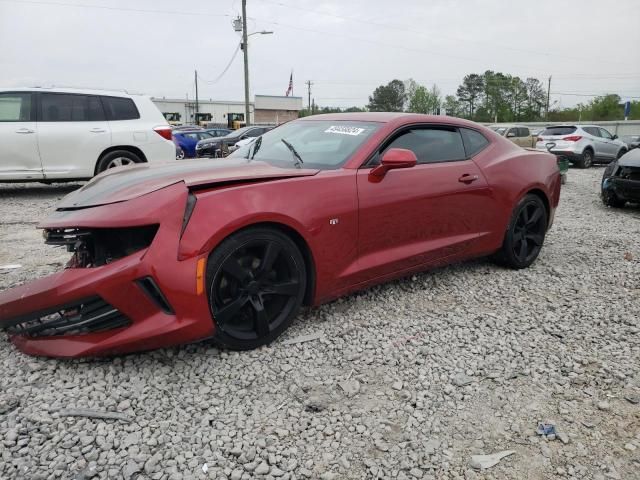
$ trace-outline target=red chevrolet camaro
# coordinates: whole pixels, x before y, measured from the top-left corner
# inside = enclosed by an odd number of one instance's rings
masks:
[[[282,125],[223,159],[125,167],[103,173],[64,199],[41,225],[47,244],[66,247],[73,255],[63,271],[0,293],[0,323],[17,347],[28,354],[62,357],[104,355],[151,349],[209,338],[230,349],[252,349],[273,341],[291,324],[302,304],[317,305],[354,290],[444,264],[489,255],[510,268],[526,268],[537,258],[559,202],[560,176],[554,155],[523,149],[478,124],[454,118],[396,113],[358,113],[312,116]]]

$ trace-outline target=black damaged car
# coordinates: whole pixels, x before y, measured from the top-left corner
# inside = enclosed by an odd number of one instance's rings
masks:
[[[640,203],[640,149],[637,148],[630,151],[618,159],[610,163],[604,171],[601,187],[601,195],[603,203],[608,206],[620,208],[624,206],[626,202]]]

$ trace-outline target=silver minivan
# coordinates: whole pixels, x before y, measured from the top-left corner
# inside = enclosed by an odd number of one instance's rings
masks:
[[[536,144],[536,149],[545,150],[550,148],[550,152],[567,158],[575,165],[581,168],[589,168],[593,163],[598,162],[608,163],[622,156],[627,150],[627,145],[607,130],[596,125],[558,125],[545,128],[538,136]]]

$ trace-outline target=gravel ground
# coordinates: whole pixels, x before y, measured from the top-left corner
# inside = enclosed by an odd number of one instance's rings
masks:
[[[0,478],[61,478],[88,479],[319,478],[538,479],[555,478],[600,479],[640,479],[640,241],[640,208],[605,209],[597,194],[602,168],[570,171],[555,222],[538,261],[527,271],[509,271],[482,260],[448,267],[364,291],[300,315],[292,328],[272,346],[245,353],[222,352],[205,343],[110,359],[71,361],[31,358],[16,351],[6,340],[0,341],[0,440]],[[74,187],[0,185],[0,265],[17,262],[22,268],[0,272],[0,290],[59,269],[68,254],[44,245],[33,225],[53,208],[55,202]],[[61,416],[65,407],[124,413],[131,421]],[[470,467],[471,455],[515,451],[481,473]],[[545,421],[555,424],[556,439],[536,435],[537,423]],[[322,334],[306,343],[285,344],[303,335]]]

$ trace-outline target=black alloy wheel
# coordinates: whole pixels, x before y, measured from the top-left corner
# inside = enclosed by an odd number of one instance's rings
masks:
[[[535,261],[539,254],[543,245],[548,223],[548,217],[545,205],[537,195],[527,194],[518,204],[515,209],[501,249],[495,257],[499,262],[511,268],[519,269],[528,267]]]
[[[210,308],[216,327],[214,341],[222,346],[237,350],[253,349],[269,343],[281,334],[294,319],[302,303],[306,288],[306,269],[304,260],[296,244],[287,236],[277,229],[254,227],[239,232],[226,239],[210,256],[207,268],[207,280]]]

